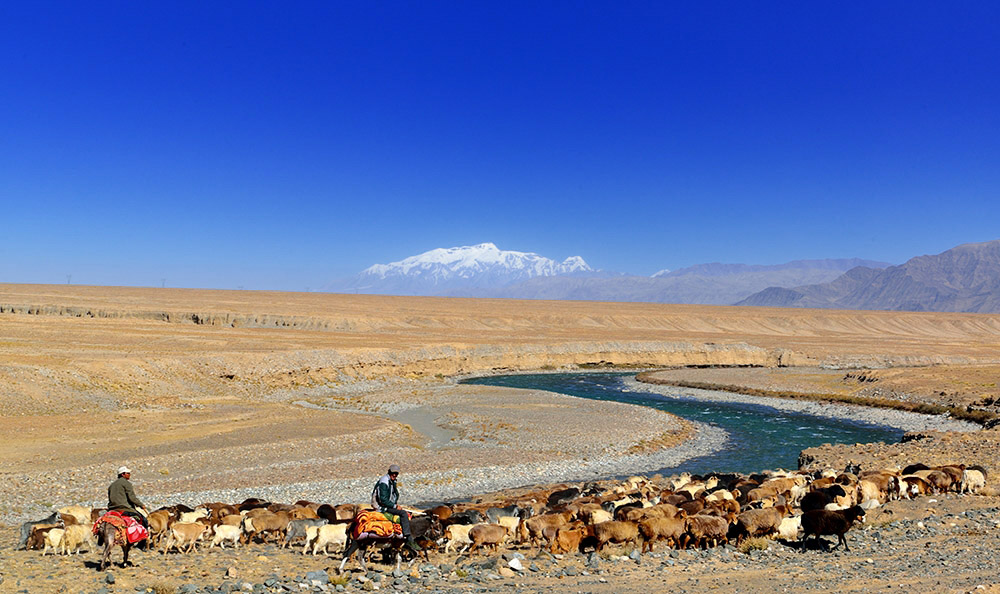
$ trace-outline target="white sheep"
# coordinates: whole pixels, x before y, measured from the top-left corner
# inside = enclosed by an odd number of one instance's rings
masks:
[[[198,508],[193,511],[181,513],[179,518],[177,521],[181,523],[195,523],[198,519],[207,517],[210,515],[210,511],[206,508]]]
[[[232,543],[233,548],[237,548],[242,532],[239,526],[228,525],[224,524],[220,524],[214,527],[214,537],[209,547],[218,546],[225,548],[224,543],[228,541]]]
[[[459,524],[453,524],[445,527],[445,537],[447,540],[445,547],[446,555],[454,545],[464,545],[460,553],[465,551],[468,547],[472,545],[472,541],[469,534],[472,528],[480,524],[463,525]]]
[[[497,523],[507,528],[510,535],[516,535],[521,521],[519,517],[515,516],[502,516],[498,518]],[[605,513],[604,510],[599,510]]]
[[[50,549],[56,554],[61,546],[65,530],[60,528],[52,528],[45,533],[44,540],[44,547],[42,555],[45,556]]]
[[[303,548],[302,554],[305,555],[311,543],[313,556],[317,554],[319,550],[323,550],[324,554],[329,554],[327,549],[330,544],[345,546],[347,541],[347,529],[349,525],[345,523],[337,523],[318,526],[306,526],[306,542]]]
[[[76,523],[82,525],[87,525],[92,523],[91,517],[92,513],[92,508],[78,505],[71,505],[57,509],[58,513],[65,515],[71,516],[76,519]]]
[[[782,519],[778,527],[777,538],[787,541],[797,541],[799,537],[799,533],[801,529],[801,515],[795,515],[797,516],[786,517]]]
[[[977,469],[970,468],[963,471],[960,486],[960,493],[975,493],[987,485],[984,473]]]
[[[93,537],[90,526],[82,525],[72,525],[66,527],[60,546],[64,554],[77,554],[83,545],[87,545],[88,550],[94,550]]]

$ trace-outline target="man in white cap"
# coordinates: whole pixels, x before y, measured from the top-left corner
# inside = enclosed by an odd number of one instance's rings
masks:
[[[407,541],[406,545],[416,552],[420,552],[420,546],[415,543],[411,534],[409,519],[407,512],[397,507],[399,495],[396,480],[401,468],[396,464],[392,464],[389,468],[387,474],[381,477],[376,483],[373,490],[371,503],[375,510],[399,516],[402,532]]]
[[[126,466],[121,466],[118,470],[118,478],[108,487],[108,511],[120,511],[124,515],[132,516],[148,529],[148,524],[144,515],[137,510],[141,508],[146,511],[145,505],[136,497],[133,486],[130,481],[131,470]]]

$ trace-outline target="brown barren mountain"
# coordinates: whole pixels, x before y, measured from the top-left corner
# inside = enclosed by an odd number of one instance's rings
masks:
[[[914,258],[899,266],[892,266],[882,270],[859,267],[828,283],[790,288],[771,287],[740,301],[737,305],[881,310],[1000,313],[1000,240],[962,245],[937,255],[927,255]]]

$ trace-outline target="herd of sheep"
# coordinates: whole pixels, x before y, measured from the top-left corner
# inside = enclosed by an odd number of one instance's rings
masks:
[[[428,550],[474,554],[478,550],[503,546],[544,547],[554,554],[600,550],[607,544],[633,545],[650,552],[658,542],[676,548],[707,547],[759,537],[801,542],[803,550],[809,537],[838,536],[838,546],[848,547],[845,534],[854,524],[864,521],[865,512],[893,500],[943,492],[974,493],[986,484],[987,470],[977,466],[952,465],[938,466],[912,465],[900,470],[864,470],[852,465],[842,472],[828,471],[816,475],[803,472],[775,471],[751,475],[713,473],[702,477],[684,474],[666,479],[631,478],[618,484],[597,483],[541,488],[502,500],[437,506],[426,510],[413,510],[412,533],[427,557]],[[363,506],[320,504],[304,500],[288,505],[250,498],[238,504],[205,503],[193,508],[178,504],[149,513],[150,545],[165,553],[171,550],[190,552],[198,546],[221,547],[273,542],[284,548],[301,542],[302,554],[329,554],[343,551],[349,541],[351,521]],[[102,510],[70,505],[41,520],[22,525],[20,547],[69,554],[94,545],[91,528]]]

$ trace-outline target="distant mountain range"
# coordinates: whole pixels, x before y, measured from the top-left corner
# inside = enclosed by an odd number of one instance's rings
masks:
[[[449,292],[450,296],[621,301],[723,305],[729,305],[765,288],[773,286],[791,287],[834,280],[848,270],[858,266],[880,267],[888,264],[864,260],[851,259],[847,260],[803,260],[768,266],[739,264],[704,264],[646,277],[606,273],[572,277],[560,276],[537,277],[493,289],[472,288]]]
[[[1000,240],[987,242],[961,245],[937,255],[927,255],[914,258],[901,265],[878,269],[863,266],[852,269],[833,281],[789,288],[774,286],[739,301],[736,305],[853,309],[991,313],[1000,312]]]
[[[560,262],[529,252],[505,251],[490,243],[461,247],[436,249],[389,264],[376,264],[350,279],[325,287],[327,291],[385,294],[568,300],[630,301],[695,304],[927,311],[1000,312],[1000,240],[986,243],[964,245],[935,256],[921,256],[899,266],[863,259],[798,260],[778,265],[706,263],[674,271],[663,270],[650,277],[645,277],[592,269],[581,257],[573,256]]]
[[[792,287],[832,280],[856,266],[883,267],[889,264],[865,260],[801,260],[773,266],[711,263],[673,271],[662,271],[650,278],[592,269],[580,256],[569,257],[561,262],[532,253],[501,250],[492,242],[479,245],[436,249],[392,263],[373,265],[352,278],[326,287],[328,291],[404,295],[424,295],[537,299],[557,299],[717,304],[731,304],[770,286]]]
[[[436,249],[389,264],[375,264],[348,281],[330,286],[326,290],[368,293],[406,295],[446,295],[464,289],[486,290],[537,277],[566,276],[594,273],[581,257],[569,257],[560,263],[533,253],[500,250],[494,243],[484,243],[479,245]]]

